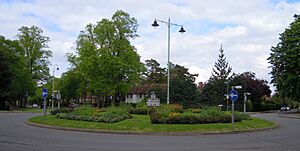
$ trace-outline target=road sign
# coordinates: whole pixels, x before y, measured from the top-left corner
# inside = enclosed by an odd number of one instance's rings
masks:
[[[45,88],[43,88],[42,93],[43,98],[45,99],[47,97],[48,93],[47,89]]]
[[[238,94],[236,90],[232,89],[234,90],[231,90],[229,95],[231,100],[231,101],[235,102],[238,98]]]

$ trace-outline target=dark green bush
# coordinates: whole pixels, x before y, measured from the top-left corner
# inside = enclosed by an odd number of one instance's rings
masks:
[[[106,112],[100,112],[92,108],[80,108],[76,109],[72,112],[68,113],[64,113],[56,114],[56,117],[62,119],[76,120],[85,121],[101,122],[110,123],[118,122],[123,120],[128,119],[132,117],[128,110],[128,107],[124,106],[120,106],[118,107],[110,107],[106,109]]]
[[[202,110],[201,113],[195,113],[189,112],[179,113],[171,112],[168,110],[157,110],[159,111],[153,113],[150,117],[151,123],[164,124],[192,124],[213,123],[227,123],[231,122],[231,113],[229,112],[224,112],[214,108],[211,108],[206,110]],[[250,117],[249,115],[237,112],[235,112],[235,122],[240,122],[240,121],[249,119]]]
[[[68,113],[73,111],[73,109],[71,108],[60,108],[62,109],[57,109],[50,111],[51,116],[52,115],[55,115],[59,113]]]

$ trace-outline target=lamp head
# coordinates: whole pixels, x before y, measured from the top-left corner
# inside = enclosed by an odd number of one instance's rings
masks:
[[[183,27],[184,26],[182,26],[179,31],[181,33],[182,33],[186,32]]]
[[[236,86],[233,88],[238,89],[242,89],[242,86]]]
[[[154,27],[158,27],[159,25],[155,19],[154,22],[152,25]]]

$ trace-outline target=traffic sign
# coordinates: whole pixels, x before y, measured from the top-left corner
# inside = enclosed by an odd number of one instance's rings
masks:
[[[47,89],[45,88],[43,88],[42,93],[43,98],[45,99],[47,97],[48,93]]]
[[[238,94],[236,90],[232,89],[234,90],[231,90],[229,95],[231,100],[231,101],[235,102],[238,98]]]

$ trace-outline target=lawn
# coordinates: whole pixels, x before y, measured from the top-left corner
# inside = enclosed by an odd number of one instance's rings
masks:
[[[89,129],[93,129],[103,131],[113,131],[136,132],[205,132],[210,133],[217,132],[229,132],[242,131],[253,130],[257,129],[268,128],[276,126],[276,124],[272,122],[268,121],[262,119],[254,118],[240,122],[235,123],[234,126],[230,123],[203,124],[151,124],[149,116],[143,115],[133,115],[133,118],[125,120],[120,122],[114,123],[101,123],[97,122],[77,121],[62,119],[57,119],[52,115],[48,115],[45,121],[43,116],[39,116],[28,119],[29,122],[35,123],[55,126],[76,128]]]

